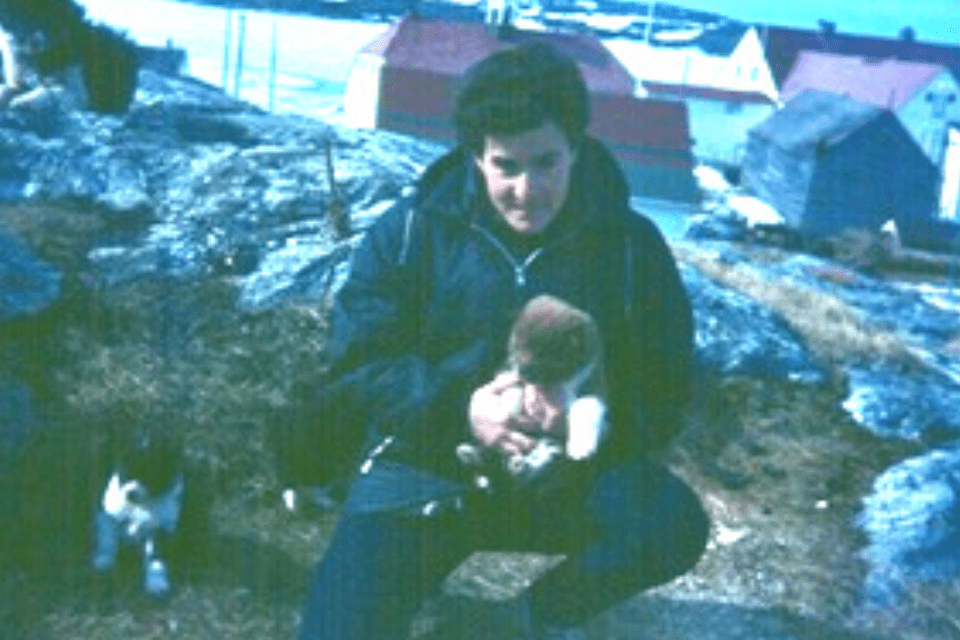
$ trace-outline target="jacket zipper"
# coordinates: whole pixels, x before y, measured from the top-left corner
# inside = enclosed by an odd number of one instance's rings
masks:
[[[362,464],[359,468],[360,473],[365,475],[370,472],[377,458],[395,441],[395,435],[388,435],[378,445],[371,450]]]
[[[486,229],[472,222],[471,227],[478,232],[490,242],[507,260],[514,270],[515,283],[518,288],[522,288],[526,286],[527,281],[526,276],[527,270],[530,266],[543,252],[543,247],[538,248],[533,251],[522,261],[517,261],[516,259],[499,239]]]

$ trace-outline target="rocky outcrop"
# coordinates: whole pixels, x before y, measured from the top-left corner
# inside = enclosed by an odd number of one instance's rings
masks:
[[[932,581],[953,579],[960,575],[960,449],[937,450],[903,461],[886,471],[875,481],[872,493],[865,500],[858,522],[868,535],[871,543],[864,551],[864,557],[869,561],[871,569],[867,579],[867,591],[872,604],[883,606],[896,602],[904,596],[912,580]]]
[[[681,274],[692,299],[694,308],[696,348],[699,362],[719,376],[741,376],[809,383],[823,381],[823,372],[806,347],[802,338],[779,316],[746,297],[728,288],[722,287],[690,267],[682,267]]]
[[[343,129],[303,117],[272,115],[230,98],[218,90],[191,79],[161,76],[145,69],[141,74],[137,97],[128,114],[111,118],[82,112],[21,113],[13,110],[0,114],[0,192],[5,198],[90,202],[126,218],[136,233],[102,243],[90,256],[108,285],[161,270],[182,278],[214,270],[232,273],[238,277],[243,305],[259,309],[282,298],[286,290],[299,291],[299,275],[326,271],[345,252],[328,219],[332,193],[326,177],[325,145],[331,145],[337,183],[348,202],[354,228],[360,230],[397,197],[414,175],[443,150],[436,146],[385,133]]]
[[[40,259],[22,242],[7,232],[0,228],[0,322],[36,314],[48,307],[56,300],[60,293],[62,275],[56,268]]]
[[[0,228],[0,461],[6,461],[5,454],[21,447],[36,424],[36,413],[34,407],[34,390],[21,374],[28,365],[29,352],[25,354],[19,330],[52,305],[60,295],[62,275],[59,270],[35,256],[28,246]]]

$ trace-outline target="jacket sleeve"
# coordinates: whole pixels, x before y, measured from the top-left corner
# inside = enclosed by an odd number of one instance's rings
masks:
[[[629,286],[633,293],[628,293],[628,359],[622,381],[627,385],[625,410],[633,427],[634,443],[628,448],[639,447],[639,453],[654,453],[665,447],[682,428],[685,410],[691,394],[694,352],[693,321],[691,305],[673,256],[659,231],[647,219],[638,217],[639,233],[630,234],[634,239],[627,251]]]
[[[452,450],[467,432],[466,419],[469,396],[479,382],[479,375],[488,354],[487,340],[479,335],[471,342],[438,349],[425,334],[423,315],[431,294],[432,266],[424,247],[423,230],[412,229],[409,204],[387,212],[370,228],[352,256],[349,274],[334,303],[329,351],[331,360],[324,384],[336,393],[340,420],[363,430],[375,429],[381,434],[392,434],[416,451]]]

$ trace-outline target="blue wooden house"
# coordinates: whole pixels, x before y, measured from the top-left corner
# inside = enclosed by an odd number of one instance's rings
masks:
[[[806,90],[749,132],[743,168],[743,184],[778,210],[791,228],[809,236],[827,236],[852,227],[876,231],[889,220],[894,220],[901,231],[924,226],[937,215],[939,171],[891,111],[827,92]]]

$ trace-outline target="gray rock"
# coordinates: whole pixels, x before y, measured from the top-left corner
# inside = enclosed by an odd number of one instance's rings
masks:
[[[852,366],[847,368],[849,392],[842,405],[857,422],[872,432],[886,438],[921,441],[933,445],[960,438],[960,386],[934,371],[909,370],[889,364],[878,364],[870,367]]]
[[[9,378],[0,371],[0,459],[5,459],[11,455],[15,456],[26,444],[36,424],[36,418],[34,404],[34,395],[29,386],[17,380]]]
[[[960,578],[960,448],[934,450],[922,455],[908,459],[887,470],[876,479],[870,495],[865,498],[857,522],[867,535],[869,543],[861,555],[871,564],[866,585],[868,596],[874,604],[889,605],[903,595],[906,584],[916,581],[939,581]]]
[[[692,300],[694,309],[697,355],[700,362],[721,376],[735,375],[809,383],[822,382],[824,372],[813,359],[802,338],[781,317],[731,289],[724,288],[703,276],[693,268],[682,266],[681,274]]]
[[[273,115],[227,96],[218,89],[189,78],[163,76],[144,69],[134,104],[122,118],[84,113],[64,113],[57,136],[43,135],[16,116],[0,117],[0,198],[92,201],[121,216],[143,219],[145,211],[152,220],[140,235],[96,247],[89,256],[107,286],[161,271],[182,278],[213,272],[237,275],[243,305],[256,309],[281,301],[289,287],[291,295],[321,296],[345,257],[348,244],[337,238],[327,214],[333,200],[326,173],[325,145],[331,145],[338,191],[351,216],[353,230],[360,233],[443,148],[385,132],[352,130],[297,116]]]
[[[34,315],[51,305],[60,295],[62,274],[56,268],[37,257],[28,247],[17,238],[0,228],[0,322],[19,317]]]
[[[691,240],[710,240],[741,241],[746,239],[748,234],[747,225],[743,220],[729,215],[702,214],[691,217],[688,221],[684,233],[684,238]]]

